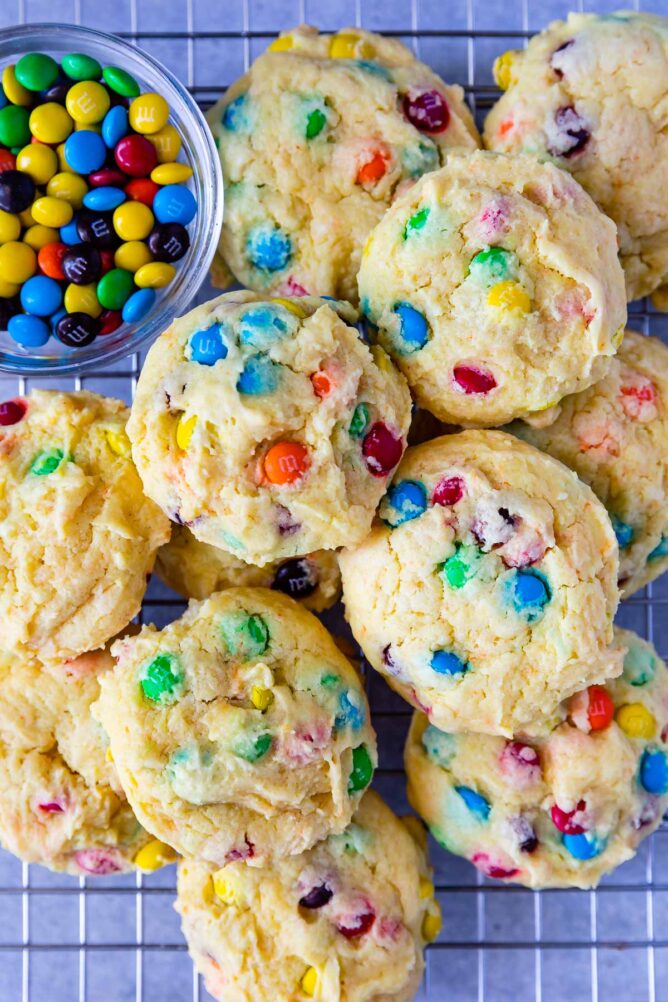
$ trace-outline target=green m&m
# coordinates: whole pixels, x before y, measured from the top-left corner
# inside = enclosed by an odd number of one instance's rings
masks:
[[[15,76],[18,82],[29,91],[36,92],[46,90],[54,84],[59,74],[59,67],[57,62],[48,55],[41,53],[27,53],[19,59],[15,67]]]
[[[57,448],[53,448],[40,451],[34,458],[30,467],[30,472],[37,476],[49,475],[57,470],[64,458],[64,450]]]
[[[91,56],[81,53],[69,53],[62,58],[61,63],[63,72],[72,80],[77,81],[98,80],[102,74],[102,68],[99,62]]]
[[[352,767],[348,784],[348,793],[350,794],[361,791],[367,787],[371,781],[374,769],[371,757],[366,745],[362,744],[353,749],[352,758]]]
[[[183,691],[184,675],[179,659],[174,653],[160,653],[140,670],[139,680],[142,691],[145,697],[153,702],[168,704],[176,701]]]
[[[243,735],[236,743],[233,748],[235,754],[239,757],[250,763],[254,763],[266,755],[272,744],[272,736],[268,733]]]
[[[263,617],[258,614],[250,614],[240,612],[224,618],[221,624],[221,630],[228,652],[232,655],[247,660],[259,656],[265,652],[269,645],[270,636],[268,627]]]
[[[102,74],[103,79],[107,86],[116,93],[124,97],[134,98],[140,94],[140,89],[139,85],[133,76],[121,68],[113,66],[108,66],[103,69]]]

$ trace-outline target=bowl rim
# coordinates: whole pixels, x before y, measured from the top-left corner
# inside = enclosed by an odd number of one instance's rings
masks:
[[[203,187],[209,188],[211,193],[212,211],[207,220],[207,241],[192,262],[191,272],[192,278],[181,294],[184,312],[188,309],[205,281],[218,245],[223,218],[224,188],[221,164],[214,138],[202,110],[186,85],[159,60],[139,46],[120,35],[81,25],[64,22],[33,22],[0,29],[0,48],[7,45],[26,43],[36,34],[45,33],[67,41],[81,39],[84,53],[86,40],[110,47],[110,64],[114,56],[125,52],[146,63],[153,72],[166,78],[191,116],[193,125],[198,128],[208,153],[206,173],[211,169],[211,176],[203,180]],[[180,308],[180,298],[163,322],[156,323],[159,313],[144,334],[140,333],[142,321],[124,341],[105,351],[103,338],[99,342],[102,350],[86,359],[67,354],[49,359],[15,356],[9,361],[2,357],[3,351],[0,347],[0,373],[25,378],[51,378],[67,375],[76,375],[101,367],[106,367],[122,358],[130,358],[158,336],[178,314]]]

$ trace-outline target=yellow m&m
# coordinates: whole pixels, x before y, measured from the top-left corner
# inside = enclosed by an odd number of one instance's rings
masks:
[[[153,872],[170,863],[174,862],[177,858],[177,853],[168,845],[156,839],[148,843],[138,852],[133,861],[138,868],[146,872]]]
[[[116,232],[121,239],[125,241],[143,240],[148,236],[154,226],[154,217],[149,207],[140,201],[127,201],[118,206],[113,212],[113,225]]]
[[[656,720],[653,714],[641,703],[623,704],[616,712],[615,717],[616,722],[628,737],[649,740],[653,737],[656,731]]]
[[[0,279],[6,282],[14,284],[21,284],[25,282],[35,273],[37,266],[37,261],[35,252],[31,247],[24,243],[16,241],[9,241],[0,246]]]
[[[72,131],[73,125],[72,120],[63,106],[54,102],[49,102],[34,108],[30,115],[29,126],[31,134],[42,143],[57,144],[65,141]]]
[[[184,413],[179,419],[176,429],[176,441],[179,448],[185,451],[188,447],[192,438],[197,422],[197,415],[186,417]]]
[[[529,296],[519,283],[512,281],[503,281],[492,286],[487,295],[487,304],[507,312],[520,313],[527,313],[531,311],[531,301]]]
[[[187,181],[192,175],[192,169],[186,164],[177,162],[159,164],[151,173],[151,180],[160,185],[177,184]]]
[[[0,244],[18,240],[21,232],[21,223],[19,217],[15,214],[0,210]]]
[[[142,240],[133,240],[121,244],[116,250],[114,256],[114,261],[116,266],[134,273],[152,261],[152,255],[147,245]]]
[[[140,134],[154,134],[167,125],[169,114],[169,106],[166,100],[160,95],[154,92],[147,92],[136,97],[131,103],[129,109],[129,122],[131,127]]]
[[[2,88],[7,99],[12,104],[27,107],[32,103],[33,96],[29,90],[21,85],[18,81],[15,74],[15,65],[12,64],[5,67],[2,73]]]
[[[64,295],[64,305],[68,313],[82,312],[96,318],[102,313],[102,307],[98,300],[96,293],[96,283],[86,285],[81,285],[69,284],[66,289]]]
[[[32,216],[35,222],[51,227],[58,228],[62,227],[71,221],[73,214],[73,208],[71,204],[61,199],[49,196],[44,196],[36,200],[32,206]]]
[[[359,35],[351,33],[340,33],[332,37],[329,49],[329,54],[330,58],[350,59],[358,58],[367,59],[372,59],[376,54],[375,49],[371,44],[366,41],[362,41]]]
[[[100,123],[110,108],[110,98],[108,92],[101,84],[94,81],[81,81],[70,88],[66,97],[66,110],[75,122],[84,126]]]
[[[23,235],[23,241],[33,248],[34,250],[38,251],[43,247],[51,243],[59,242],[59,230],[42,224],[34,224],[26,229]]]
[[[155,148],[159,164],[168,163],[175,161],[179,154],[181,147],[181,139],[177,130],[173,125],[167,124],[157,132],[150,134],[146,134],[145,138],[149,140]]]
[[[46,185],[58,169],[58,157],[53,149],[41,143],[27,145],[18,153],[16,161],[16,168],[30,176],[35,185]]]
[[[48,196],[61,199],[69,203],[75,209],[81,208],[83,204],[83,199],[88,190],[88,186],[84,179],[79,175],[70,172],[60,171],[49,180],[46,190]]]
[[[140,267],[135,274],[135,283],[140,288],[152,288],[156,289],[164,287],[171,282],[176,273],[175,267],[167,263],[159,262],[150,262]]]

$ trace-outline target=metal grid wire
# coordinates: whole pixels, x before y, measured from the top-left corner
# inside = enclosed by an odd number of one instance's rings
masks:
[[[486,880],[467,863],[431,845],[437,889],[444,913],[444,930],[427,952],[427,971],[418,1002],[503,1002],[520,998],[529,1002],[598,1002],[612,997],[618,1002],[662,1002],[668,995],[668,823],[595,892],[567,891],[532,892]],[[70,21],[115,32],[149,50],[183,79],[201,104],[208,106],[280,30],[307,19],[329,31],[352,23],[399,37],[448,81],[461,83],[478,119],[496,98],[490,69],[495,56],[509,47],[518,47],[552,18],[566,16],[568,0],[486,0],[451,0],[446,6],[434,0],[333,0],[310,7],[307,0],[232,0],[215,10],[208,0],[65,0],[0,0],[0,24],[50,20]],[[189,962],[173,910],[174,868],[153,874],[80,880],[26,865],[0,851],[0,1002],[203,1002],[209,997]],[[407,811],[401,753],[411,711],[372,671],[367,673],[366,685],[378,734],[381,759],[375,784],[396,810]],[[664,657],[668,654],[668,583],[664,579],[624,604],[617,621],[655,642]],[[60,381],[60,388],[93,390],[131,400],[142,359],[138,354],[105,369]],[[150,585],[142,616],[162,625],[180,614],[183,604],[155,580]],[[632,327],[668,338],[668,321],[643,304],[633,308]],[[0,378],[0,399],[53,381]],[[579,9],[616,10],[615,0],[582,4]],[[336,632],[345,630],[339,612],[324,617]],[[668,15],[668,0],[655,0],[654,10]]]

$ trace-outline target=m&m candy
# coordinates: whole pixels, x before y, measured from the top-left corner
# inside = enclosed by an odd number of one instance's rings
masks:
[[[190,250],[189,225],[197,214],[197,203],[189,186],[194,172],[188,163],[176,162],[181,150],[181,136],[170,120],[170,107],[162,94],[142,90],[137,80],[120,66],[104,66],[87,53],[67,53],[58,61],[47,53],[29,52],[2,70],[0,94],[0,324],[23,349],[40,348],[52,337],[73,350],[128,324],[139,323],[153,307],[160,290],[170,285],[176,274],[176,265]],[[284,464],[298,461],[284,456],[276,468],[279,478]]]

